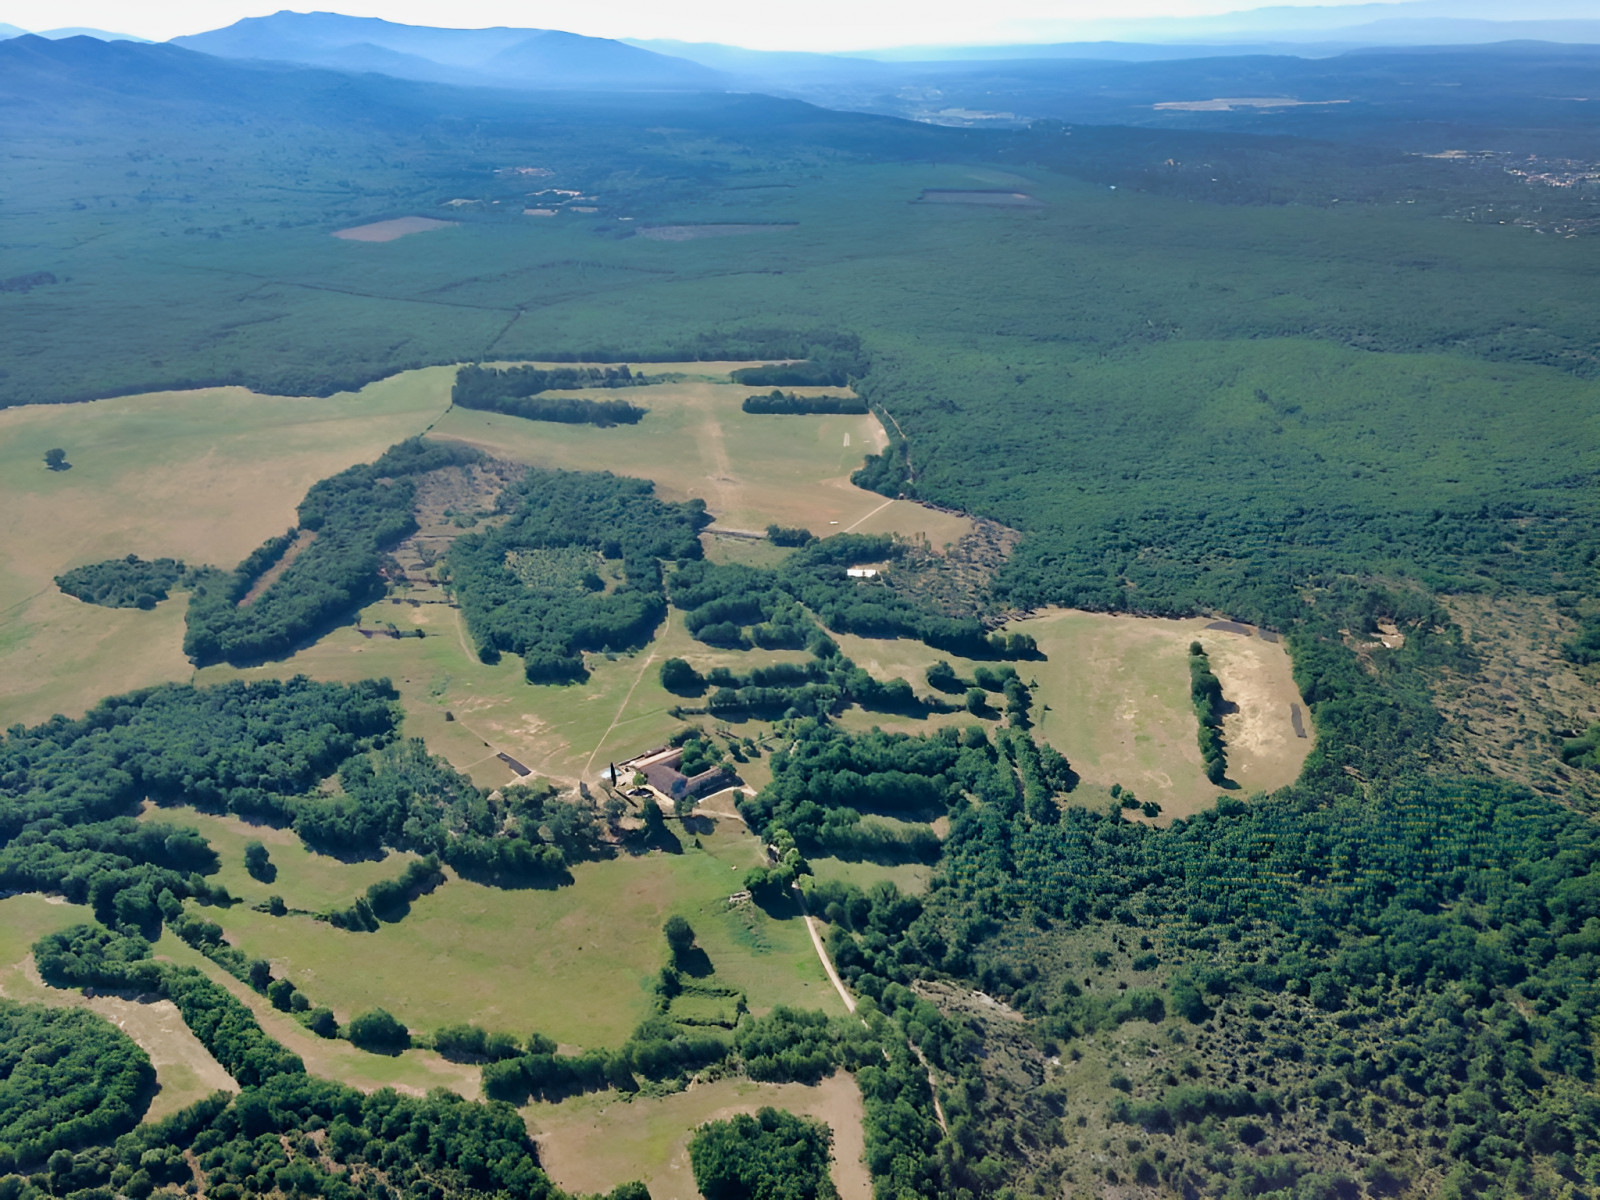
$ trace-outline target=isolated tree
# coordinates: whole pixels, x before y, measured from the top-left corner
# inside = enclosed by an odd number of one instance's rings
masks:
[[[410,1046],[410,1035],[406,1027],[385,1010],[379,1008],[358,1015],[350,1021],[347,1034],[349,1040],[360,1048],[379,1053],[396,1053]]]
[[[246,844],[244,851],[244,861],[245,867],[250,876],[260,882],[269,883],[276,878],[276,870],[270,859],[269,853],[263,843],[257,840],[252,840]]]
[[[675,914],[666,921],[663,927],[663,933],[674,956],[680,956],[693,946],[696,935],[688,921],[680,915]]]
[[[51,448],[44,453],[44,460],[49,470],[58,471],[65,469],[68,465],[64,449],[58,448]]]
[[[967,690],[965,697],[965,705],[968,711],[976,715],[982,714],[988,710],[987,694],[982,688],[974,687]]]
[[[682,658],[674,657],[663,662],[660,672],[661,685],[671,692],[683,694],[696,694],[704,689],[704,680],[691,664]]]

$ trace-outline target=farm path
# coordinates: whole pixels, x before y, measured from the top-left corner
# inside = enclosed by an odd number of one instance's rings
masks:
[[[885,501],[860,518],[842,531],[847,533],[853,531],[872,517],[896,502],[892,498]]]
[[[836,970],[817,930],[817,922],[810,914],[803,894],[796,885],[795,890],[812,943],[830,980],[850,1013],[854,1014],[856,1010],[856,1002],[846,988]]]
[[[619,723],[644,675],[657,656],[652,650],[646,657],[637,676],[624,697],[606,731],[598,741],[585,764],[582,774],[586,780],[592,767],[595,758]]]
[[[55,988],[42,980],[31,952],[14,970],[23,985],[12,998],[40,1002],[56,1007],[85,1007],[123,1030],[149,1057],[156,1074],[157,1090],[144,1119],[148,1121],[160,1120],[218,1090],[237,1092],[240,1087],[189,1029],[171,1000],[150,1000],[103,994],[90,997],[77,990]]]

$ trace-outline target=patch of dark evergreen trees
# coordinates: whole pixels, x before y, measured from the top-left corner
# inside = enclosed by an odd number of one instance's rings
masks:
[[[61,591],[85,602],[107,607],[135,607],[148,610],[167,599],[171,588],[187,583],[193,577],[184,563],[168,558],[146,561],[132,553],[125,557],[74,568],[55,578],[55,583]]]
[[[623,388],[651,383],[649,376],[635,375],[627,365],[618,368],[578,367],[537,368],[531,367],[491,368],[470,364],[459,369],[452,390],[452,402],[464,408],[497,412],[525,419],[575,424],[594,424],[602,427],[637,423],[648,410],[620,400],[600,401],[586,398],[543,396],[546,391],[591,388]]]
[[[138,1123],[154,1091],[155,1073],[147,1055],[131,1039],[106,1020],[86,1010],[25,1005],[0,998],[0,1175],[41,1163],[56,1152],[110,1141]]]
[[[857,397],[843,396],[801,396],[792,392],[786,393],[776,388],[767,394],[747,397],[742,403],[742,412],[766,415],[794,415],[813,414],[866,415],[869,410],[866,401]]]
[[[1226,778],[1226,749],[1221,730],[1224,704],[1220,682],[1210,668],[1209,659],[1200,642],[1194,641],[1189,646],[1189,668],[1191,680],[1191,700],[1199,723],[1198,742],[1205,774],[1210,783],[1222,785]]]

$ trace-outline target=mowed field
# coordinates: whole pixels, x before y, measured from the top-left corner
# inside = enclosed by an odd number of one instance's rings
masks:
[[[30,948],[41,937],[94,918],[90,909],[29,893],[0,900],[0,994],[12,1000],[56,1006],[87,1007],[119,1027],[148,1054],[156,1072],[157,1089],[144,1116],[147,1121],[161,1120],[218,1090],[237,1091],[238,1086],[189,1029],[171,1001],[152,1001],[105,995],[88,998],[80,991],[53,988],[39,977]]]
[[[247,878],[238,866],[245,830],[226,828],[241,823],[168,809],[158,818],[197,827],[225,857],[221,880],[247,902],[206,912],[246,954],[267,959],[316,1003],[330,1006],[341,1022],[372,1007],[386,1007],[411,1028],[430,1032],[447,1023],[470,1021],[524,1038],[535,1030],[570,1046],[616,1048],[653,1007],[649,986],[666,955],[661,926],[673,913],[688,917],[721,982],[747,990],[751,1010],[759,1014],[780,1003],[843,1012],[796,911],[728,904],[747,870],[763,861],[762,845],[736,818],[696,821],[697,833],[675,825],[683,849],[577,864],[567,887],[506,890],[451,878],[431,895],[417,899],[405,919],[370,933],[340,930],[305,915],[271,916],[250,906],[270,894],[281,895],[290,909],[321,910],[333,901],[348,905],[374,878],[398,876],[408,856],[392,855],[383,863],[346,864],[287,846],[269,830],[251,831],[266,841],[281,873],[269,886]]]
[[[604,1192],[631,1178],[645,1181],[653,1200],[699,1200],[688,1155],[688,1143],[698,1125],[771,1106],[826,1122],[834,1132],[832,1178],[841,1200],[867,1200],[873,1193],[863,1157],[862,1100],[853,1077],[840,1071],[816,1086],[764,1084],[744,1079],[725,1079],[666,1097],[623,1101],[612,1092],[569,1099],[557,1105],[534,1103],[524,1109],[526,1124],[538,1144],[541,1163],[557,1183],[572,1192]]]
[[[56,712],[77,716],[102,697],[159,682],[188,678],[191,669],[181,653],[184,599],[178,596],[149,613],[92,606],[60,593],[52,579],[71,567],[132,553],[231,567],[267,538],[294,524],[296,506],[311,483],[378,454],[389,445],[424,429],[448,404],[451,369],[417,371],[330,399],[270,397],[230,388],[135,396],[71,405],[0,409],[0,725],[41,722]],[[44,451],[65,448],[72,469],[53,473],[43,465]]]

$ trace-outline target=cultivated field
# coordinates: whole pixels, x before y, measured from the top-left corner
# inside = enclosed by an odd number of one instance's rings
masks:
[[[726,1079],[662,1098],[625,1101],[610,1093],[569,1099],[558,1105],[534,1103],[523,1110],[526,1122],[539,1147],[542,1164],[559,1185],[576,1192],[603,1192],[628,1179],[643,1179],[654,1200],[699,1200],[686,1148],[698,1125],[771,1106],[827,1122],[834,1133],[832,1178],[842,1200],[868,1200],[872,1193],[863,1158],[862,1099],[852,1076],[840,1071],[814,1087],[797,1084],[764,1084],[742,1079]]]

